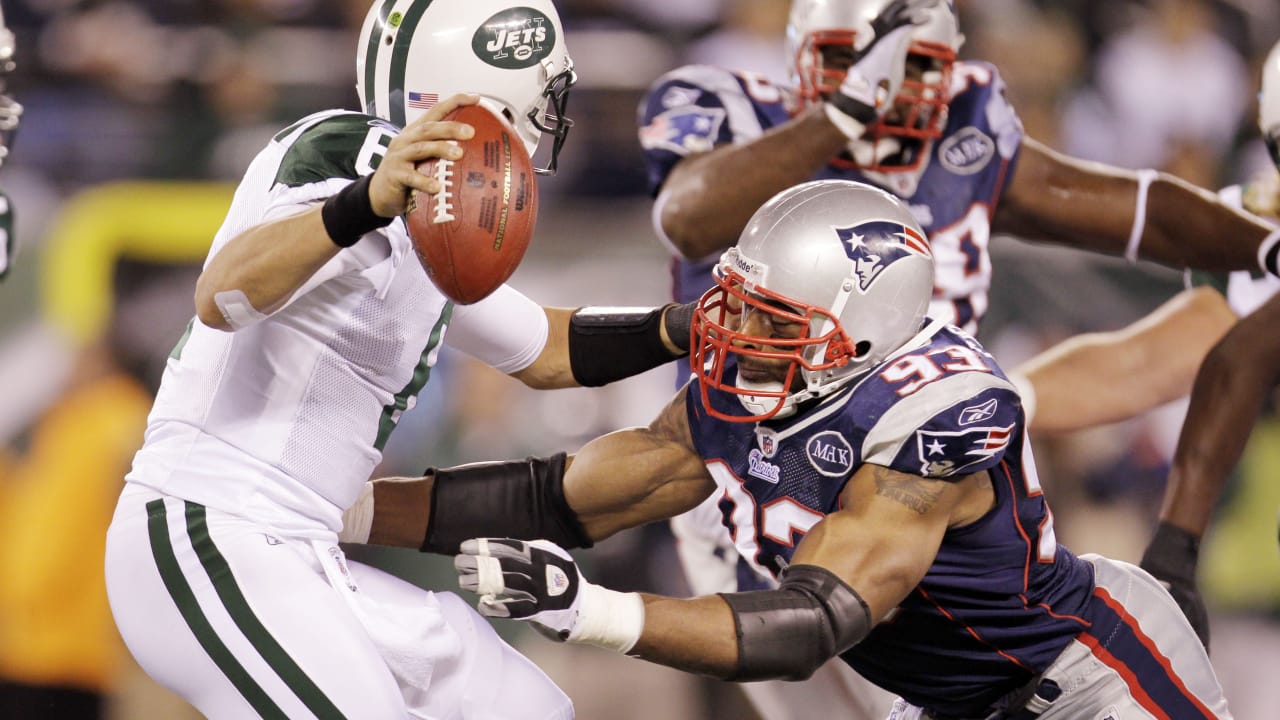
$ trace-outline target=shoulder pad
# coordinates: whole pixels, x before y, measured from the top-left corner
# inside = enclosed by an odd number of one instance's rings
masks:
[[[288,145],[275,179],[276,183],[293,187],[338,178],[356,179],[374,169],[390,141],[399,131],[394,125],[375,117],[356,113],[342,113],[324,116],[311,116],[284,130],[274,140]]]

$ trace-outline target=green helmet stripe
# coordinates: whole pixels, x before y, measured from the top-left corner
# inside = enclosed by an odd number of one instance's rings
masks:
[[[413,35],[424,13],[432,3],[432,0],[426,0],[412,5],[405,13],[399,27],[391,60],[388,90],[390,121],[393,125],[403,128],[406,123],[405,110],[404,84],[407,71],[407,59]]]
[[[359,111],[371,114],[375,114],[372,109],[374,104],[377,92],[376,81],[376,69],[380,43],[389,13],[396,0],[384,0],[378,14],[378,20],[373,23],[365,43],[364,87],[366,96],[360,98],[362,105]]]

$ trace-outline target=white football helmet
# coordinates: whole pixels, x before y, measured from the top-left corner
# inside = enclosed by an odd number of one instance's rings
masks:
[[[901,200],[878,188],[846,180],[819,180],[795,186],[775,196],[755,213],[735,246],[724,252],[716,268],[716,285],[703,296],[694,315],[691,363],[700,381],[704,408],[713,415],[731,421],[755,421],[792,414],[798,403],[831,394],[882,361],[920,331],[933,288],[934,266],[930,245],[922,229]],[[743,378],[741,368],[727,380],[725,372],[745,358],[748,364],[787,362],[784,381],[752,381]],[[707,393],[711,387],[735,394],[752,415],[746,417],[721,413],[712,407]],[[767,337],[749,333],[764,327],[777,333]],[[787,333],[776,332],[780,325],[796,329]],[[768,322],[747,318],[753,312]]]
[[[508,118],[532,155],[544,133],[553,136],[553,146],[545,168],[537,168],[540,174],[554,174],[558,155],[572,122],[565,114],[569,90],[577,81],[558,14],[550,0],[377,0],[365,18],[357,52],[357,90],[363,110],[402,128],[438,101],[460,92],[480,94],[483,104]]]
[[[16,43],[14,34],[5,24],[2,10],[0,10],[0,164],[4,161],[10,151],[23,109],[24,108],[6,93],[7,77],[15,68],[14,56]]]
[[[927,157],[927,144],[941,136],[951,96],[951,70],[963,41],[953,0],[936,0],[926,8],[927,19],[912,31],[901,88],[887,116],[868,128],[865,136],[851,149],[855,164],[863,170],[885,173],[917,171]],[[801,106],[822,101],[837,89],[845,77],[849,64],[866,44],[866,36],[872,33],[871,22],[888,7],[906,0],[793,0],[787,28],[787,52],[791,60],[790,75]]]
[[[1277,43],[1267,56],[1262,71],[1261,88],[1259,96],[1259,127],[1276,166],[1280,169],[1280,43]]]

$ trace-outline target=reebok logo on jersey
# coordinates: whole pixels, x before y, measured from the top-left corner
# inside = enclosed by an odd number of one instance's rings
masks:
[[[479,26],[472,39],[473,52],[483,62],[502,69],[522,69],[536,65],[551,52],[556,42],[555,27],[547,16],[532,7],[514,7],[495,14]]]
[[[983,170],[995,155],[995,145],[991,138],[975,127],[970,126],[962,129],[944,141],[939,147],[938,156],[943,167],[956,175],[973,175]]]
[[[761,450],[753,449],[749,454],[749,462],[748,475],[762,479],[773,484],[777,484],[780,479],[780,467],[767,461]]]
[[[962,410],[959,416],[958,424],[962,426],[970,425],[984,421],[994,416],[999,402],[994,398],[978,406],[968,407]]]
[[[824,431],[813,436],[806,445],[806,454],[812,467],[825,477],[846,477],[853,469],[853,451],[847,440],[837,431]]]

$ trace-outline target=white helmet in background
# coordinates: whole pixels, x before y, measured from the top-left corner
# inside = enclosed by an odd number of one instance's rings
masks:
[[[927,237],[902,200],[882,190],[848,180],[821,180],[798,185],[775,196],[754,214],[736,245],[723,254],[716,268],[716,285],[703,296],[694,314],[691,364],[700,381],[704,407],[711,415],[732,421],[755,421],[792,414],[799,403],[831,394],[881,362],[920,331],[934,284],[934,263]],[[789,363],[781,382],[749,382],[737,372],[726,374],[742,358]],[[749,312],[763,313],[772,329],[782,325],[798,328],[798,337],[754,336],[744,321]],[[726,415],[712,407],[707,390],[713,387],[736,395],[751,415]]]
[[[1259,127],[1277,168],[1280,168],[1280,43],[1277,43],[1267,56],[1262,71],[1261,88],[1259,96]]]
[[[937,0],[921,5],[927,19],[913,28],[903,73],[904,80],[889,115],[868,128],[862,142],[872,148],[891,147],[897,150],[887,156],[882,152],[854,159],[863,170],[886,173],[918,171],[926,157],[926,143],[941,136],[951,96],[951,70],[963,41],[953,0]],[[844,78],[850,63],[867,41],[865,36],[873,32],[871,22],[892,6],[905,4],[908,0],[793,0],[787,28],[787,44],[791,79],[801,105],[817,103],[835,91]]]
[[[14,33],[5,24],[2,10],[0,10],[0,164],[8,156],[19,122],[23,110],[22,106],[7,94],[7,77],[15,68],[15,53],[16,45]]]
[[[357,53],[357,90],[363,111],[403,127],[437,102],[459,92],[480,94],[483,104],[508,118],[532,155],[544,133],[554,138],[547,166],[537,171],[553,175],[560,150],[572,122],[565,114],[569,91],[577,78],[568,54],[558,13],[550,0],[376,0],[364,21]]]

